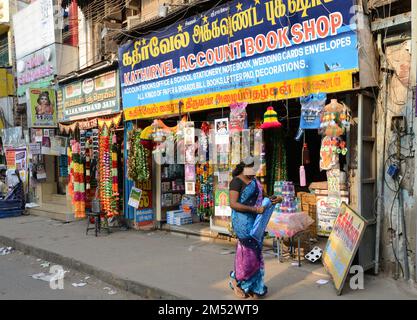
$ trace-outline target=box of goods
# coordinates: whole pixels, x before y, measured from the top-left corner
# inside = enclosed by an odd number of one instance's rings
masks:
[[[175,191],[183,191],[185,190],[184,181],[181,179],[177,179],[174,181],[172,181],[172,190]]]
[[[174,193],[172,198],[172,202],[174,206],[178,205],[180,204],[182,199],[182,195],[179,193]]]
[[[301,210],[304,212],[308,213],[308,214],[314,221],[314,222],[310,227],[311,236],[315,238],[316,236],[317,238],[317,211],[316,206],[317,204],[316,195],[311,193],[303,192],[298,192],[296,197],[300,200],[301,206]]]
[[[171,190],[171,182],[162,182],[161,185],[162,192],[170,192]]]
[[[162,203],[162,207],[169,207],[173,205],[173,201],[172,203],[173,198],[173,194],[171,193],[165,193],[167,194],[163,194],[162,197],[161,201]]]
[[[324,181],[320,182],[314,182],[309,185],[309,190],[313,193],[317,195],[327,195],[328,191],[328,185],[327,181]],[[347,191],[348,193],[348,187],[346,183],[341,183],[340,186],[341,193],[342,195],[346,194]]]
[[[189,224],[192,224],[193,222],[192,216],[187,214],[186,214],[179,216],[175,217],[175,222],[174,224],[178,226]]]
[[[170,210],[172,211],[167,211],[167,223],[170,224],[175,224],[175,218],[179,215],[183,214],[185,213],[181,210]]]

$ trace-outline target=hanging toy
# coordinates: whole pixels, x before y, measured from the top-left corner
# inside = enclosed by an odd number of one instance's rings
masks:
[[[271,106],[267,108],[267,110],[264,115],[264,121],[261,127],[263,129],[280,128],[282,125],[278,120],[277,114],[273,108],[272,106]]]

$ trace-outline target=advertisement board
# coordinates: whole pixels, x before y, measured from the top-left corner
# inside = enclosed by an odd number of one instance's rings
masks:
[[[322,256],[322,260],[325,267],[332,277],[337,291],[339,295],[341,294],[346,277],[350,270],[350,267],[355,256],[366,227],[366,221],[352,209],[344,203],[343,203],[340,210]]]
[[[55,74],[57,74],[56,46],[53,44],[49,46],[32,53],[25,57],[17,60],[16,66],[17,76],[17,96],[23,96],[29,87],[36,88],[44,88],[50,86]]]
[[[69,121],[105,115],[120,111],[119,94],[119,82],[117,71],[110,71],[92,78],[90,78],[71,83],[60,88],[58,96],[58,121]]]
[[[18,60],[38,50],[54,43],[55,41],[55,26],[53,4],[53,0],[39,0],[34,2],[33,2],[23,9],[13,15],[13,29],[15,44],[15,49],[16,57]]]
[[[26,96],[28,100],[27,107],[28,105],[28,123],[29,127],[36,128],[48,128],[48,127],[52,128],[57,127],[57,117],[56,104],[55,89],[27,89],[27,93]]]
[[[234,102],[257,103],[299,97],[310,93],[323,92],[329,93],[352,89],[352,74],[359,70],[354,0],[305,1],[301,0],[243,0],[216,7],[200,15],[180,21],[165,29],[154,32],[119,48],[120,79],[126,119],[148,118],[181,112],[189,112],[227,106]]]

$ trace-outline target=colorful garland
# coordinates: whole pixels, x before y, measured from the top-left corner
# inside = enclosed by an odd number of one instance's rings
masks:
[[[99,164],[100,168],[99,177],[99,190],[101,206],[104,213],[109,217],[113,216],[113,212],[111,208],[112,186],[111,176],[110,161],[110,139],[108,127],[104,126],[101,132],[99,140],[99,148],[100,150],[99,155],[100,159]]]
[[[83,165],[80,153],[80,145],[78,142],[74,142],[72,150],[73,173],[74,185],[74,195],[73,199],[75,215],[76,218],[85,218],[86,214],[85,209],[85,195],[84,172],[84,165]]]

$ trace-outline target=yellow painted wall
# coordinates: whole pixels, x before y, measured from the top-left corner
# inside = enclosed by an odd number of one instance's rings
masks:
[[[5,97],[14,95],[14,79],[12,74],[8,72],[8,70],[4,68],[0,68],[0,97]]]

